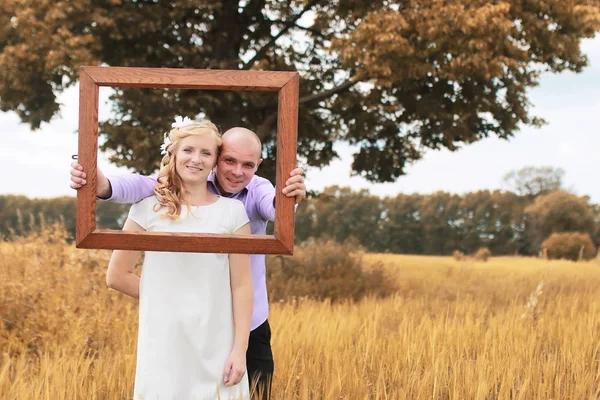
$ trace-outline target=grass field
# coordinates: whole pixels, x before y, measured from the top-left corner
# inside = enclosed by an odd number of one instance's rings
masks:
[[[305,300],[272,304],[270,317],[276,366],[272,399],[598,399],[600,391],[600,262],[577,263],[513,257],[492,258],[489,262],[457,261],[449,257],[404,256],[367,254],[365,268],[380,260],[400,288],[393,297],[332,304]],[[48,232],[13,243],[0,243],[0,398],[5,399],[130,399],[134,377],[137,312],[136,302],[105,287],[104,274],[110,252],[77,250],[63,243],[62,231]]]

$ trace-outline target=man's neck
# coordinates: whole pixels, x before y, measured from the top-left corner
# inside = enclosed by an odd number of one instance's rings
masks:
[[[215,177],[214,182],[218,190],[220,195],[224,197],[230,197],[234,195],[234,193],[230,193],[225,191],[221,186],[216,176]]]

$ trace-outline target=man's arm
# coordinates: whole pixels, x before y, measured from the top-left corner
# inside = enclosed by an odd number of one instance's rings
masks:
[[[111,201],[122,203],[136,203],[154,194],[154,189],[157,184],[156,177],[149,177],[136,174],[128,174],[130,175],[112,176],[108,179],[112,188],[112,192],[110,196],[104,199]]]
[[[251,191],[252,191],[251,195],[255,200],[255,205],[261,218],[265,221],[275,222],[275,194],[276,196],[275,188],[268,179],[260,178],[257,183],[252,186]]]
[[[149,196],[153,195],[155,186],[157,185],[156,177],[150,177],[134,174],[119,176],[106,177],[98,167],[97,170],[97,187],[96,194],[99,199],[113,201],[119,203],[136,203]],[[86,179],[87,177],[81,165],[74,161],[71,165],[71,180],[70,187],[74,189],[79,189],[87,183]]]
[[[276,194],[275,189],[268,180],[261,180],[261,182],[253,188],[254,193],[253,194],[256,200],[259,213],[264,220],[274,222],[275,218]],[[281,192],[288,197],[295,197],[296,206],[294,210],[296,210],[297,206],[306,196],[306,188],[303,176],[304,172],[302,168],[297,168],[291,171],[290,176],[286,182],[286,186]]]

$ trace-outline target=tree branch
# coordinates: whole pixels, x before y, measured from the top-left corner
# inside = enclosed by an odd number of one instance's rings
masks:
[[[256,133],[257,135],[260,139],[262,142],[267,137],[272,126],[276,120],[277,118],[277,112],[274,112],[269,115],[257,129]]]
[[[311,0],[289,23],[289,25],[286,25],[278,34],[271,38],[271,40],[260,49],[257,52],[254,57],[243,65],[242,69],[246,70],[250,68],[254,63],[265,55],[268,49],[274,45],[276,41],[288,31],[291,27],[295,26],[296,22],[308,11],[321,0]]]
[[[305,96],[299,99],[299,104],[303,104],[312,102],[319,101],[332,96],[335,94],[345,91],[349,89],[360,81],[359,79],[351,79],[329,90],[319,93],[313,95]]]
[[[296,24],[292,24],[289,22],[282,20],[270,20],[271,23],[275,24],[279,24],[283,25],[288,28],[295,28],[309,32],[313,34],[322,38],[326,38],[326,35],[315,29],[308,27],[301,26]]]
[[[320,101],[327,98],[350,89],[351,87],[360,82],[360,78],[354,77],[347,81],[329,90],[319,93],[313,95],[305,96],[299,99],[299,104],[305,104],[317,101]],[[257,129],[256,133],[262,142],[267,137],[273,124],[276,122],[277,116],[277,110],[268,115],[263,122]]]

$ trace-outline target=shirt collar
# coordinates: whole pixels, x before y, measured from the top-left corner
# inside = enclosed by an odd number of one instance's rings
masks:
[[[216,194],[220,196],[223,196],[216,181],[216,175],[211,169],[211,171],[207,179],[207,181],[211,183],[215,193]],[[232,194],[230,197],[234,198],[239,195],[246,192],[248,190],[245,186],[240,192]]]

